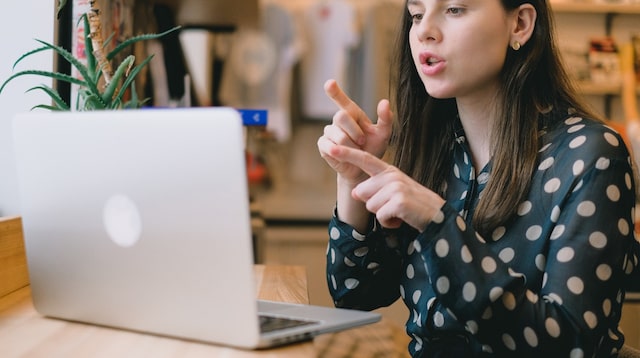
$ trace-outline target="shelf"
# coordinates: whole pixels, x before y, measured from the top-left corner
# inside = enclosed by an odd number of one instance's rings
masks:
[[[607,3],[587,1],[556,0],[555,0],[551,0],[551,7],[554,12],[563,13],[598,13],[633,14],[640,14],[640,3]]]

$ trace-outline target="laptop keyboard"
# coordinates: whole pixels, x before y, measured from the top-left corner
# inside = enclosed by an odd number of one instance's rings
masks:
[[[315,321],[301,320],[274,316],[260,315],[260,328],[261,332],[271,332],[277,330],[302,326],[318,323]]]

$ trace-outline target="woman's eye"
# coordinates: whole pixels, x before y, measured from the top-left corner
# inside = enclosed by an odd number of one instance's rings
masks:
[[[458,7],[452,7],[447,9],[447,13],[454,15],[458,15],[462,13],[463,9]]]
[[[414,23],[418,23],[422,20],[423,16],[423,14],[419,14],[420,13],[416,14],[412,14],[411,17],[411,18]]]

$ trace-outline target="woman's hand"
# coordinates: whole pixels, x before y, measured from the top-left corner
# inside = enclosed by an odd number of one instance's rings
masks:
[[[377,112],[379,117],[377,123],[373,124],[361,108],[346,95],[334,80],[328,80],[324,87],[328,96],[338,105],[339,109],[334,116],[331,124],[325,127],[324,133],[319,139],[317,144],[320,154],[325,160],[337,173],[339,178],[354,185],[367,178],[366,174],[358,167],[334,157],[330,154],[334,145],[340,145],[352,148],[356,148],[372,154],[379,158],[383,156],[387,148],[391,132],[392,122],[392,115],[388,100],[382,100],[378,105]]]
[[[373,155],[362,150],[340,145],[335,145],[330,148],[328,155],[336,161],[359,169],[370,177],[353,188],[351,194],[354,199],[364,202],[368,211],[375,214],[381,225],[388,228],[397,228],[404,222],[421,232],[422,232],[431,221],[438,220],[437,216],[445,202],[440,196],[417,182],[398,169]]]

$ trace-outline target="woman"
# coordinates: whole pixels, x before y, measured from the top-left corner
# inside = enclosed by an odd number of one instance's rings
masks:
[[[394,115],[387,100],[380,101],[376,124],[330,80],[324,89],[340,108],[318,142],[319,153],[338,174],[337,206],[330,224],[327,269],[329,288],[337,306],[369,310],[390,304],[400,297],[410,310],[406,330],[412,339],[408,349],[414,357],[463,356],[511,356],[596,357],[615,356],[625,340],[618,327],[628,274],[635,268],[633,217],[635,190],[629,153],[620,136],[596,118],[578,99],[562,67],[554,43],[549,5],[543,0],[408,0],[399,42]],[[381,159],[386,156],[393,159],[394,166]]]

